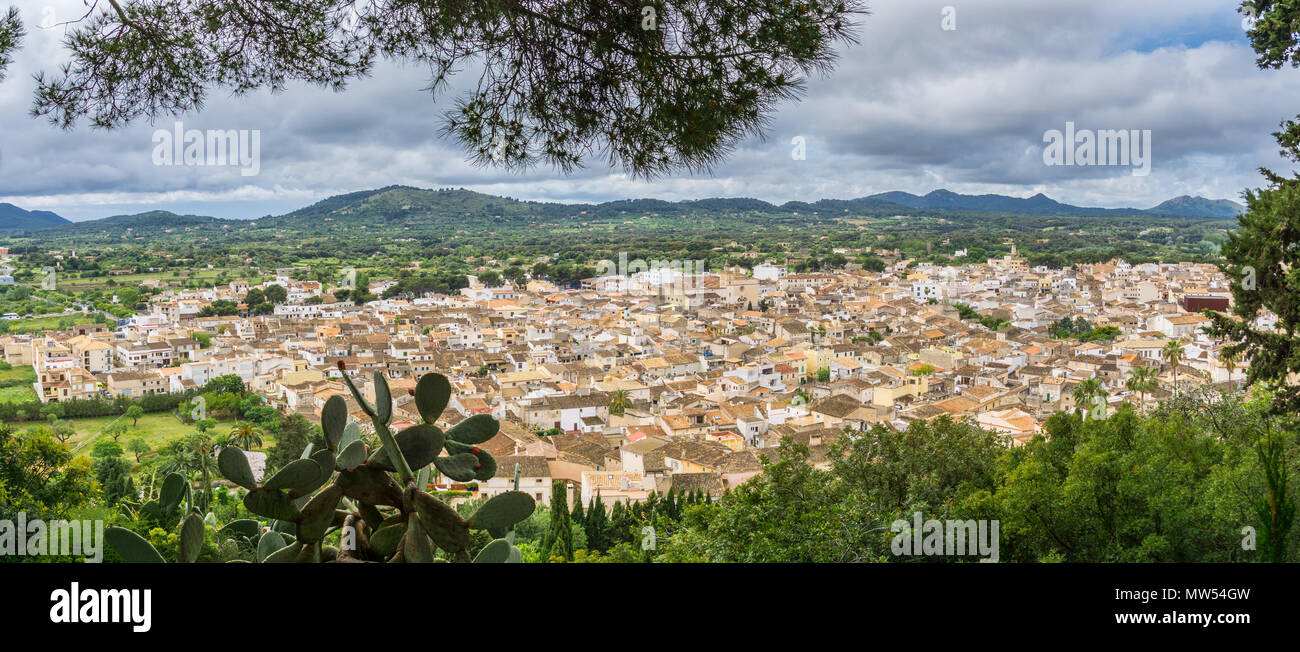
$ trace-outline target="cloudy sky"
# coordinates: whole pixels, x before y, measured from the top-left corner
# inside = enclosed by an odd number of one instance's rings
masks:
[[[1259,71],[1233,0],[876,0],[860,28],[860,45],[845,48],[834,73],[811,81],[806,97],[781,107],[765,139],[746,140],[712,175],[680,175],[649,182],[636,182],[596,161],[570,177],[544,166],[520,175],[473,167],[456,145],[437,136],[442,106],[423,91],[428,72],[413,66],[386,65],[342,94],[309,87],[233,99],[214,91],[202,112],[179,117],[186,128],[261,130],[259,173],[244,177],[237,168],[155,166],[153,131],[174,126],[170,119],[111,132],[80,127],[65,132],[29,116],[36,71],[55,72],[65,56],[60,46],[63,28],[41,29],[41,22],[71,20],[85,12],[82,0],[8,0],[18,5],[30,33],[0,89],[0,202],[53,211],[76,221],[154,209],[237,218],[283,213],[335,194],[396,184],[429,187],[455,186],[519,198],[558,201],[600,201],[625,198],[755,197],[774,202],[858,197],[895,189],[921,194],[939,188],[968,193],[997,193],[1025,197],[1041,192],[1068,204],[1147,207],[1181,194],[1238,199],[1243,188],[1259,186],[1258,167],[1289,170],[1270,134],[1282,119],[1300,114],[1300,70]],[[1151,130],[1154,156],[1149,176],[1135,176],[1125,167],[1044,166],[1044,133],[1068,122],[1082,129]],[[805,138],[806,159],[791,158],[792,138]],[[942,29],[946,7],[955,9],[956,30]]]

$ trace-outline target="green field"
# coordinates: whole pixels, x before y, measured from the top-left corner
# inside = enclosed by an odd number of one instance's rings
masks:
[[[128,442],[137,437],[143,437],[152,450],[156,450],[175,438],[195,433],[194,424],[185,424],[170,413],[151,413],[140,418],[137,425],[119,438],[118,443],[125,447]],[[83,419],[67,419],[63,421],[74,426],[76,432],[68,443],[74,453],[88,453],[95,441],[102,439],[111,439],[103,430],[119,418],[129,426],[131,422],[124,417],[109,416]],[[232,420],[223,420],[207,432],[216,435],[223,435],[229,432],[236,422]],[[268,435],[263,435],[264,444],[259,450],[264,450],[272,445],[275,440]]]
[[[189,280],[206,280],[210,282],[223,274],[233,279],[239,279],[255,282],[265,280],[250,274],[244,268],[217,268],[196,271],[186,270],[184,275],[179,275],[171,271],[152,272],[135,274],[112,276],[104,274],[86,277],[65,276],[60,278],[59,289],[69,291],[81,291],[93,288],[110,288],[109,280],[113,281],[112,287],[128,287],[137,286],[147,280],[156,280],[175,285],[182,285]]]
[[[0,370],[0,381],[22,380],[25,384],[9,387],[0,388],[0,402],[27,402],[37,398],[30,384],[35,382],[35,370],[30,366],[24,365],[14,367],[10,369]]]
[[[94,315],[83,315],[79,313],[71,315],[54,315],[43,317],[36,317],[29,319],[11,320],[8,332],[13,333],[30,333],[57,329],[60,321],[66,318],[71,319],[73,325],[95,323]]]
[[[0,403],[22,403],[32,401],[37,399],[36,394],[32,387],[24,385],[4,388],[0,388]]]
[[[35,370],[29,365],[21,365],[19,366],[13,366],[8,369],[0,369],[0,381],[18,379],[22,379],[28,382],[35,382]]]

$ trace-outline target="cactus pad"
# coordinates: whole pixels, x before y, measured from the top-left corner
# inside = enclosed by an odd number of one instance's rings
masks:
[[[447,438],[468,445],[480,444],[489,440],[499,432],[499,422],[489,414],[478,414],[470,417],[450,428],[446,434]]]
[[[284,521],[295,521],[298,513],[289,497],[281,491],[265,487],[251,490],[245,497],[243,503],[248,510],[259,515]]]
[[[118,527],[109,527],[104,530],[103,538],[113,550],[128,563],[165,563],[164,559],[150,543],[131,530]]]
[[[503,528],[509,528],[515,524],[528,518],[536,508],[533,498],[521,492],[509,491],[495,496],[488,500],[469,520],[469,527],[473,529],[497,530]]]
[[[450,399],[451,389],[448,379],[441,374],[429,373],[420,378],[415,389],[415,400],[418,411],[426,423],[433,424],[444,411]]]
[[[236,446],[225,446],[218,455],[218,467],[223,476],[229,480],[247,489],[254,489],[257,485],[245,454],[243,450]]]
[[[194,512],[186,517],[182,526],[180,538],[180,560],[185,563],[194,563],[202,549],[205,537],[205,529],[203,518]]]

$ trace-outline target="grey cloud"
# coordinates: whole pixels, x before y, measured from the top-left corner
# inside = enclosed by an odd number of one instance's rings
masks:
[[[638,196],[678,199],[708,196],[754,196],[770,201],[858,196],[896,189],[922,193],[943,186],[959,192],[995,192],[1027,196],[1041,191],[1061,201],[1092,205],[1153,204],[1180,193],[1236,198],[1243,186],[1258,185],[1257,167],[1285,168],[1269,135],[1279,121],[1300,111],[1300,71],[1259,71],[1244,36],[1233,32],[1234,4],[1216,0],[1095,0],[1086,4],[1014,0],[881,0],[863,20],[861,45],[844,49],[838,68],[828,77],[811,79],[804,100],[781,107],[765,140],[749,138],[711,175],[680,175],[648,183],[630,181],[598,159],[568,178],[545,166],[522,175],[471,166],[462,150],[436,135],[448,100],[473,83],[473,71],[464,71],[436,104],[424,90],[429,73],[417,67],[386,64],[342,93],[306,87],[234,98],[215,91],[203,112],[178,118],[191,128],[262,130],[261,174],[242,178],[237,169],[160,167],[151,164],[152,132],[171,125],[170,119],[109,133],[80,127],[65,133],[27,116],[32,90],[31,74],[64,59],[55,33],[33,34],[0,91],[0,201],[64,212],[77,219],[156,207],[237,217],[257,216],[339,193],[397,183],[429,187],[462,186],[526,199],[597,201]],[[1117,168],[1050,167],[1042,165],[1043,131],[1063,128],[1067,120],[1083,128],[1152,129],[1156,157],[1150,177],[1136,178]],[[26,20],[35,25],[48,3],[62,19],[80,10],[80,0],[17,0]],[[789,139],[799,134],[807,138],[808,160],[791,160]],[[940,30],[941,10],[950,5],[957,9],[958,30]],[[1162,38],[1173,45],[1150,47]]]

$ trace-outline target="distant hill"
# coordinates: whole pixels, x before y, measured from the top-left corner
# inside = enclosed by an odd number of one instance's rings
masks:
[[[117,215],[99,219],[68,223],[61,226],[60,230],[86,233],[90,232],[115,231],[123,228],[135,230],[146,229],[158,229],[158,230],[228,223],[241,223],[241,220],[225,220],[213,217],[192,215],[181,215],[160,210],[128,215]]]
[[[981,211],[1041,215],[1086,216],[1145,214],[1178,217],[1203,217],[1226,218],[1234,217],[1245,207],[1229,200],[1212,200],[1204,198],[1184,196],[1169,200],[1151,209],[1124,208],[1114,209],[1075,206],[1058,202],[1041,193],[1028,198],[1019,198],[995,194],[977,195],[966,195],[940,189],[923,196],[897,191],[871,195],[872,199],[892,202],[916,209]]]
[[[566,205],[527,202],[460,189],[422,189],[405,186],[390,186],[384,188],[337,195],[283,215],[263,217],[253,221],[255,229],[299,228],[311,231],[320,231],[340,222],[353,226],[386,227],[405,225],[461,227],[478,226],[499,216],[503,220],[516,221],[543,218],[546,213],[545,207],[559,207],[566,215],[583,209]]]
[[[422,189],[404,186],[389,187],[335,196],[286,214],[254,220],[253,229],[285,229],[322,235],[341,223],[360,228],[408,228],[422,231],[435,230],[460,231],[506,224],[535,225],[629,217],[751,219],[790,219],[805,223],[810,219],[828,219],[847,212],[857,215],[886,217],[907,212],[909,207],[875,199],[823,200],[814,203],[789,202],[780,206],[755,198],[711,198],[677,201],[644,198],[612,201],[596,204],[574,204],[528,201],[490,195],[463,189]]]
[[[106,224],[137,226],[157,226],[161,227],[174,226],[188,226],[228,221],[213,217],[192,215],[181,215],[165,211],[151,211],[143,213],[126,215],[119,215],[78,223],[87,225]]]
[[[0,203],[0,230],[37,229],[57,226],[70,223],[70,221],[52,212],[46,211],[28,211],[8,203]]]
[[[1146,211],[1151,214],[1175,216],[1191,215],[1213,217],[1235,217],[1244,210],[1245,206],[1230,200],[1212,200],[1200,197],[1193,197],[1184,195],[1164,202]]]
[[[908,206],[900,203],[877,198],[858,198],[847,200],[824,199],[811,203],[793,201],[783,204],[780,208],[786,211],[802,213],[814,212],[868,214],[896,214],[905,211]]]
[[[919,196],[904,192],[894,192],[872,195],[873,199],[884,200],[914,208],[938,210],[968,210],[1046,215],[1105,214],[1107,209],[1085,209],[1060,203],[1040,193],[1026,199],[994,194],[976,195],[966,195],[940,189],[923,196]]]
[[[750,198],[707,198],[703,199],[680,202],[683,204],[710,211],[729,212],[743,212],[747,211],[766,212],[774,211],[778,208],[770,203],[761,200]]]

